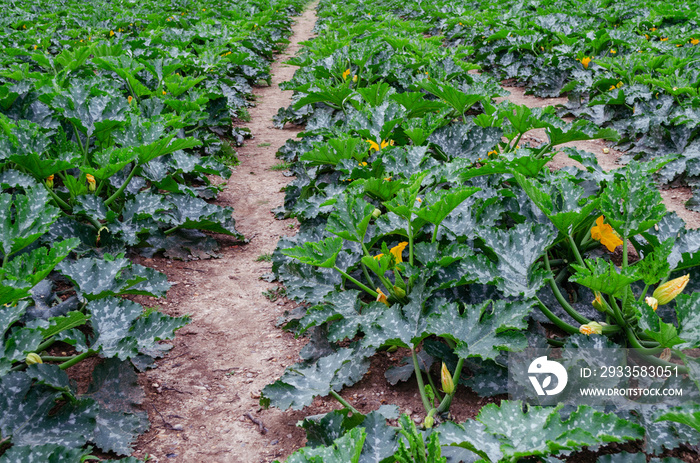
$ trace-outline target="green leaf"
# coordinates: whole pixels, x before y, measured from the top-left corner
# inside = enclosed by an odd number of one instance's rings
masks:
[[[666,212],[659,192],[651,178],[639,163],[632,160],[624,170],[622,175],[615,173],[615,178],[601,194],[600,208],[607,221],[623,236],[630,237],[647,230],[662,219]]]
[[[498,257],[497,267],[498,273],[496,280],[498,289],[503,292],[505,296],[519,296],[532,297],[544,283],[546,273],[539,269],[537,262],[548,248],[554,241],[556,234],[550,226],[534,223],[523,223],[507,230],[491,229],[485,230],[480,234],[485,243]]]
[[[332,446],[315,448],[303,448],[296,452],[287,459],[285,463],[359,463],[366,436],[366,431],[362,428],[354,428],[340,438],[335,441]]]
[[[678,320],[678,327],[679,337],[686,342],[680,348],[696,348],[700,347],[700,293],[694,292],[691,294],[682,294],[676,297],[676,313]]]
[[[30,445],[23,446],[14,445],[4,453],[0,459],[0,463],[36,463],[81,462],[83,457],[91,454],[91,448],[70,448],[54,444],[34,445]]]
[[[346,240],[360,243],[364,243],[367,229],[375,207],[362,199],[348,194],[343,194],[337,200],[327,222],[326,230]]]
[[[669,238],[658,246],[654,247],[653,251],[643,256],[643,259],[639,261],[634,265],[635,273],[643,280],[646,285],[653,285],[667,278],[671,270],[669,262],[669,257],[673,251],[675,239]]]
[[[73,311],[63,316],[49,318],[49,326],[45,328],[41,327],[39,329],[45,339],[57,334],[63,331],[78,327],[83,325],[87,322],[88,318],[83,312]]]
[[[553,146],[574,141],[581,141],[597,139],[616,141],[620,139],[620,137],[616,130],[609,128],[600,128],[591,122],[581,119],[580,118],[562,128],[551,125],[547,127],[546,132],[549,139],[549,143]]]
[[[38,248],[28,253],[23,254],[16,257],[0,269],[0,280],[4,278],[27,283],[31,287],[35,286],[37,283],[47,277],[57,264],[65,258],[75,248],[79,245],[80,241],[76,237],[59,242],[54,242],[50,249],[43,247]]]
[[[448,83],[429,80],[424,80],[416,83],[417,86],[431,93],[439,98],[449,105],[460,115],[464,114],[467,111],[475,104],[480,101],[486,98],[480,94],[466,94],[460,91]]]
[[[490,403],[482,408],[476,419],[486,426],[487,431],[497,436],[502,443],[501,448],[506,457],[513,460],[529,456],[542,456],[594,445],[637,440],[644,438],[644,428],[628,421],[617,417],[614,413],[606,414],[587,406],[580,406],[565,421],[561,418],[558,407],[540,407],[526,406],[524,411],[522,401],[502,401],[500,407]]]
[[[624,289],[628,287],[631,283],[640,279],[633,267],[625,270],[618,269],[613,262],[609,262],[601,258],[595,260],[585,259],[586,267],[575,264],[571,265],[577,272],[568,278],[572,281],[587,287],[594,291],[599,291],[602,293],[614,296],[619,296]]]
[[[404,92],[402,93],[395,93],[389,96],[389,99],[397,102],[407,110],[406,119],[419,118],[429,113],[435,113],[445,109],[447,105],[439,101],[433,101],[425,99],[425,95],[421,92]],[[413,129],[417,131],[421,129]]]
[[[170,135],[165,137],[152,143],[133,147],[132,149],[136,154],[138,158],[138,164],[143,165],[156,158],[180,150],[197,147],[202,145],[202,142],[192,137],[184,138],[174,138],[175,134]]]
[[[43,180],[50,176],[66,170],[71,169],[76,167],[76,162],[49,158],[43,158],[37,153],[30,152],[20,155],[13,155],[8,159],[32,174],[38,180]]]
[[[84,173],[93,175],[97,180],[104,180],[108,179],[119,172],[130,163],[136,159],[136,154],[132,148],[121,148],[112,147],[92,154],[93,163],[98,167],[85,166],[81,166],[80,169]]]
[[[331,268],[335,266],[335,261],[343,246],[343,239],[340,237],[329,237],[320,242],[304,242],[302,246],[284,249],[281,250],[282,254],[297,259],[303,263],[324,268]]]
[[[131,335],[132,325],[143,313],[143,307],[139,304],[126,299],[111,297],[104,297],[90,302],[86,308],[91,314],[91,324],[95,333],[95,337],[91,344],[91,349],[99,352],[103,357],[110,358],[116,356],[123,360],[138,355],[138,347],[136,341]]]
[[[597,198],[592,199],[586,196],[583,188],[579,186],[568,176],[557,175],[545,176],[545,185],[533,178],[528,178],[517,172],[513,172],[513,176],[535,204],[552,222],[564,235],[570,235],[584,222],[598,205]]]
[[[28,289],[21,288],[17,288],[13,286],[7,286],[0,283],[0,305],[11,304],[30,295]]]
[[[93,372],[93,380],[88,391],[83,397],[89,397],[100,405],[96,420],[96,426],[90,441],[95,443],[101,449],[106,452],[114,452],[120,455],[127,455],[133,452],[132,445],[138,435],[147,430],[149,426],[148,416],[139,406],[145,397],[144,391],[138,383],[138,379],[131,362],[114,359],[108,359],[98,365]]]
[[[25,195],[19,194],[14,196],[7,194],[0,194],[0,250],[5,255],[14,254],[32,243],[47,231],[52,223],[58,218],[60,211],[53,206],[49,205],[49,196],[43,185],[26,190]]]
[[[299,410],[311,404],[315,396],[327,396],[331,390],[338,391],[344,386],[349,386],[360,380],[368,370],[370,365],[369,358],[374,351],[373,349],[359,348],[342,348],[337,351],[314,362],[299,363],[287,368],[281,378],[273,383],[264,387],[261,393],[260,404],[265,407],[273,406],[285,410],[289,408]]]
[[[683,407],[675,407],[664,413],[659,416],[656,421],[670,421],[683,424],[692,428],[699,432],[700,432],[700,405],[696,404],[689,404]]]
[[[422,202],[421,207],[415,210],[415,214],[422,219],[437,226],[457,207],[470,196],[482,189],[475,187],[463,187],[459,188],[446,190],[440,190],[438,195],[434,195],[426,196]]]
[[[232,216],[233,209],[210,204],[200,198],[193,197],[185,194],[178,195],[169,195],[168,200],[172,206],[167,210],[167,222],[179,228],[204,230],[236,237],[242,239],[243,235],[238,232],[235,227],[235,221]]]
[[[63,261],[55,268],[70,279],[75,285],[80,295],[89,300],[99,299],[108,296],[123,294],[139,294],[159,297],[163,295],[170,286],[166,276],[155,270],[132,263],[127,258],[117,258],[113,260],[106,260],[95,258],[85,258],[75,261]]]
[[[508,303],[502,300],[494,302],[487,301],[478,306],[465,306],[461,312],[457,303],[450,303],[442,305],[438,313],[431,315],[428,320],[428,332],[451,339],[456,345],[455,352],[460,358],[477,357],[484,359],[494,359],[503,351],[520,351],[527,347],[527,340],[522,330],[527,328],[527,316],[533,308],[532,302],[516,302]]]

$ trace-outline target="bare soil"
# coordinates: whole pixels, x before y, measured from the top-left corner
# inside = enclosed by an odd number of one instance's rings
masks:
[[[296,68],[283,63],[300,49],[300,42],[311,39],[315,18],[315,3],[297,18],[289,46],[272,66],[272,86],[255,89],[257,107],[251,109],[251,121],[248,125],[255,138],[237,152],[241,161],[216,203],[234,208],[237,227],[250,241],[246,246],[223,238],[220,259],[184,262],[162,258],[142,259],[140,263],[163,271],[174,285],[164,301],[146,297],[139,301],[173,315],[191,314],[192,322],[179,331],[169,355],[157,362],[157,367],[139,376],[148,396],[144,404],[152,424],[150,430],[139,438],[134,456],[143,458],[147,455],[155,462],[192,462],[243,463],[282,460],[305,443],[305,432],[295,425],[306,416],[327,412],[341,407],[333,398],[318,398],[303,411],[262,410],[258,403],[261,388],[279,378],[287,366],[299,361],[298,353],[306,341],[276,328],[277,318],[296,305],[282,297],[272,301],[262,293],[276,290],[278,285],[261,280],[260,276],[271,270],[271,264],[258,258],[273,252],[280,237],[296,232],[296,220],[275,220],[270,210],[283,203],[284,193],[280,190],[289,182],[282,172],[270,170],[278,161],[274,155],[287,139],[295,137],[301,128],[291,127],[279,130],[272,127],[272,118],[279,108],[290,105],[292,92],[283,92],[278,84],[291,78]],[[423,420],[422,406],[414,380],[391,387],[383,375],[389,366],[399,365],[409,351],[400,350],[393,353],[381,352],[373,358],[369,373],[358,384],[342,391],[343,397],[364,414],[386,403],[395,404],[419,422]],[[461,421],[474,417],[486,403],[499,402],[500,398],[485,399],[466,391],[456,397],[451,408],[454,420]],[[669,209],[675,210],[693,227],[700,227],[700,216],[682,207],[690,192],[677,188],[662,193]],[[611,149],[608,155],[603,154],[604,142],[577,142],[576,147],[597,153],[603,168],[612,169],[619,154]],[[521,88],[507,87],[514,103],[540,106],[563,103],[565,99],[541,99],[526,95]],[[523,142],[545,140],[545,134],[533,130]],[[551,164],[554,169],[574,162],[559,155]]]

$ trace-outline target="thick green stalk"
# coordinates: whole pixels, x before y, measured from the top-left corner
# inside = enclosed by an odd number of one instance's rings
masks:
[[[425,386],[423,380],[421,371],[419,366],[415,348],[411,349],[414,368],[415,372],[420,394],[426,413],[428,413],[432,408],[429,402],[425,392]]]
[[[590,323],[590,320],[578,313],[566,300],[561,293],[554,279],[550,278],[549,277],[548,282],[552,290],[555,297],[562,307],[567,313],[569,315],[580,324],[586,324]],[[545,264],[545,268],[551,273],[551,269],[547,253],[545,251],[544,260]]]
[[[73,359],[78,356],[41,356],[42,361],[45,362],[63,362],[68,361]]]
[[[49,188],[44,184],[44,186],[49,193],[53,200],[62,208],[70,211],[71,210],[71,206],[60,198],[56,194],[53,190]]]
[[[332,396],[340,403],[354,414],[360,414],[360,412],[356,409],[338,394],[338,393],[331,389],[330,391],[330,395]]]
[[[544,315],[552,321],[557,327],[570,334],[574,334],[579,332],[579,329],[565,322],[558,317],[546,307],[542,301],[536,296],[535,298],[537,301],[540,308]]]
[[[116,199],[121,195],[135,175],[138,165],[136,162],[134,166],[127,178],[117,191],[104,202],[104,206],[108,206]]]
[[[88,350],[88,351],[78,355],[67,361],[59,365],[59,369],[65,370],[73,366],[83,360],[97,353],[92,350]]]
[[[568,237],[573,252],[578,264],[585,267],[585,264],[583,259],[580,253],[573,237],[570,233]]]
[[[56,342],[56,338],[52,336],[39,345],[35,350],[35,352],[41,352],[45,350]]]
[[[376,298],[377,298],[379,294],[375,291],[369,288],[355,279],[345,272],[336,266],[332,267],[347,279],[354,283],[359,287],[372,296]]]
[[[363,271],[363,273],[368,283],[372,286],[376,286],[364,263],[361,262],[361,266]]]

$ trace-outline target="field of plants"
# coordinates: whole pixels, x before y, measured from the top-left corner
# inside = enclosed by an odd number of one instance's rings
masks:
[[[229,177],[233,146],[249,135],[232,127],[232,119],[247,119],[252,86],[270,81],[269,67],[274,53],[285,47],[292,19],[304,3],[299,0],[219,2],[42,1],[34,2],[4,2],[0,30],[0,257],[0,462],[75,462],[107,456],[131,455],[133,440],[148,427],[148,416],[139,405],[145,396],[135,373],[147,369],[170,348],[159,341],[172,338],[189,317],[170,317],[133,301],[135,295],[163,297],[170,286],[164,274],[132,262],[129,256],[161,253],[176,260],[216,256],[218,244],[206,231],[244,239],[236,229],[231,209],[209,203],[222,189],[209,176]],[[75,376],[82,364],[95,366],[91,381]]]
[[[287,463],[433,463],[531,461],[700,462],[700,234],[662,204],[659,187],[682,185],[694,189],[687,207],[700,212],[700,30],[697,6],[678,0],[519,0],[458,2],[443,0],[320,0],[315,38],[289,63],[299,68],[283,88],[294,92],[293,104],[278,111],[273,123],[303,125],[305,130],[277,153],[295,175],[275,216],[299,220],[299,233],[282,239],[271,257],[273,274],[299,308],[285,318],[284,328],[308,340],[297,362],[254,397],[265,408],[304,410],[319,397],[332,397],[341,409],[301,420],[308,437]],[[138,374],[155,366],[189,316],[171,316],[137,301],[165,297],[171,285],[164,274],[134,261],[154,255],[184,261],[217,257],[223,252],[216,236],[246,242],[233,220],[234,209],[215,204],[235,161],[235,149],[255,134],[242,127],[251,117],[255,88],[272,84],[270,64],[289,41],[294,16],[304,8],[305,0],[42,1],[5,3],[0,25],[0,386],[0,463],[110,461],[137,462],[133,442],[150,427]],[[531,349],[546,351],[567,371],[600,365],[665,373],[639,379],[634,387],[683,389],[682,401],[612,400],[606,403],[527,403],[509,396],[509,371],[527,374],[527,366],[509,355]],[[367,376],[374,358],[388,352],[404,358],[383,373],[390,385],[409,384],[421,404],[418,421],[390,402],[363,414],[344,391]],[[625,153],[619,170],[602,170],[595,154],[561,144],[601,139]],[[565,107],[531,108],[505,101],[504,81],[542,97],[568,96]],[[488,399],[472,420],[455,420],[461,396]],[[581,166],[551,170],[547,164],[561,151]],[[625,377],[601,379],[601,387],[626,387]],[[547,139],[535,144],[528,132],[543,129]]]
[[[308,445],[288,458],[286,462],[596,461],[697,461],[700,438],[700,273],[700,234],[664,207],[657,187],[672,182],[696,186],[700,139],[700,32],[697,9],[684,2],[604,1],[348,1],[320,1],[317,35],[291,63],[300,68],[284,88],[295,91],[294,104],[279,111],[275,123],[306,124],[301,140],[289,140],[279,153],[296,176],[277,215],[297,218],[302,224],[298,235],[281,240],[273,258],[275,275],[286,287],[288,297],[303,304],[303,312],[287,321],[286,328],[309,338],[299,362],[262,390],[261,406],[300,410],[312,404],[315,397],[331,395],[343,409],[303,420]],[[645,379],[638,387],[684,387],[683,405],[626,399],[596,407],[582,404],[551,407],[506,399],[509,371],[528,367],[509,363],[508,353],[531,348],[558,349],[562,365],[570,370],[604,361],[622,368],[649,365],[681,372],[677,376]],[[411,381],[424,408],[419,424],[389,404],[367,414],[359,413],[342,391],[365,377],[374,355],[398,350],[407,354],[403,365],[386,370],[388,382]],[[495,99],[504,95],[502,79],[524,86],[538,97],[569,96],[567,107],[534,109]],[[606,173],[593,154],[559,144],[590,139],[605,139],[625,152],[623,167]],[[497,398],[467,422],[454,422],[449,410],[456,393]],[[546,165],[559,150],[583,166],[552,171]],[[520,143],[531,129],[544,129],[548,138],[538,145]],[[603,450],[582,460],[578,449]],[[593,353],[585,360],[571,354],[581,348]],[[632,348],[637,355],[629,357],[616,348]],[[617,387],[621,378],[611,378],[603,384]]]

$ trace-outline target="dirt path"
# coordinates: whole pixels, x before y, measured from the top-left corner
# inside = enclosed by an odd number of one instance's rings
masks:
[[[293,425],[302,417],[301,413],[283,413],[278,410],[259,411],[258,392],[281,375],[285,366],[296,362],[302,342],[274,327],[276,319],[292,305],[281,300],[273,302],[261,293],[277,287],[258,278],[271,270],[271,263],[258,260],[259,256],[272,253],[280,237],[294,232],[296,221],[276,221],[270,210],[282,204],[285,194],[279,191],[289,180],[280,172],[268,169],[279,162],[274,155],[288,138],[296,137],[297,129],[278,130],[272,127],[272,118],[279,108],[290,105],[291,92],[281,92],[278,84],[291,78],[296,68],[282,63],[298,51],[300,42],[311,38],[315,19],[315,3],[296,19],[290,45],[272,66],[273,82],[271,87],[256,89],[257,107],[251,109],[250,128],[255,138],[238,152],[241,163],[228,182],[228,189],[220,195],[218,204],[234,207],[238,230],[251,240],[247,246],[237,246],[223,242],[222,258],[204,261],[176,262],[158,258],[146,260],[145,264],[165,272],[171,282],[177,283],[168,293],[167,301],[159,303],[163,311],[172,314],[192,314],[192,323],[180,330],[170,354],[158,363],[158,367],[141,376],[147,392],[145,407],[152,423],[151,430],[139,438],[135,456],[152,455],[153,461],[190,463],[209,462],[267,462],[286,454],[304,442],[304,432]],[[269,429],[264,435],[246,413]]]

